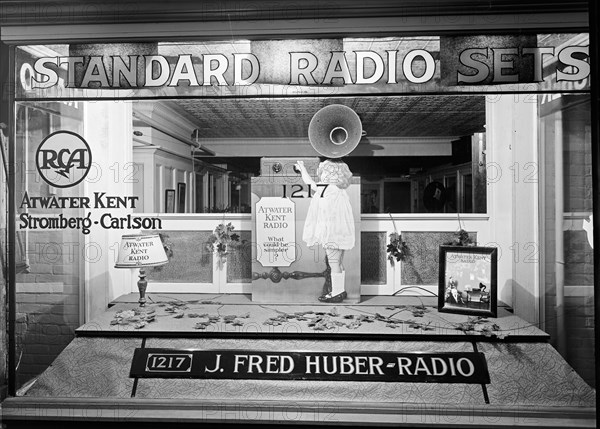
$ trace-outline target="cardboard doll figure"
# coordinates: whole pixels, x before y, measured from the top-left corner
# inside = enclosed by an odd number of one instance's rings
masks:
[[[331,291],[320,296],[319,301],[329,303],[340,303],[348,296],[345,289],[345,272],[343,264],[343,259],[345,251],[353,248],[355,244],[355,230],[354,219],[350,202],[346,189],[349,187],[352,174],[346,163],[337,158],[335,159],[327,159],[319,164],[317,172],[318,182],[314,181],[307,171],[302,161],[298,161],[296,165],[306,185],[310,185],[313,191],[317,190],[317,185],[327,185],[323,192],[313,195],[308,211],[303,231],[303,239],[308,246],[319,245],[324,248],[331,270]]]

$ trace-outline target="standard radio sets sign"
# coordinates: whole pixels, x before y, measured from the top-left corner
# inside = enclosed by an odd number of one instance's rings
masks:
[[[438,86],[494,85],[516,83],[540,83],[552,76],[558,81],[582,81],[590,75],[588,38],[559,46],[541,46],[538,35],[445,36],[419,39],[374,39],[367,49],[355,39],[273,40],[248,42],[240,45],[245,52],[229,52],[230,43],[214,44],[209,54],[194,46],[192,52],[166,52],[170,47],[150,43],[109,44],[102,48],[95,45],[78,45],[67,54],[34,58],[20,50],[19,83],[17,89],[27,95],[39,90],[54,88],[91,89],[173,88],[198,93],[200,88],[272,85],[338,87],[367,88],[371,91],[396,91],[406,85],[419,85],[420,90],[430,82]]]

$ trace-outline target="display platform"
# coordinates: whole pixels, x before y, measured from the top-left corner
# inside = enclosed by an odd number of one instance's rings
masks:
[[[418,296],[376,296],[366,297],[358,304],[316,304],[306,305],[264,304],[252,302],[250,295],[238,294],[148,294],[146,308],[138,307],[138,294],[128,294],[114,301],[109,309],[99,317],[83,325],[75,331],[77,336],[160,336],[244,338],[276,338],[397,339],[411,339],[420,338],[464,341],[466,337],[474,336],[480,341],[547,341],[550,337],[537,327],[516,316],[505,306],[498,307],[498,318],[487,318],[437,312],[437,298]]]
[[[140,312],[135,294],[121,297],[99,318],[78,328],[76,337],[22,397],[10,398],[3,405],[4,421],[41,420],[69,421],[80,420],[120,423],[166,422],[337,425],[476,427],[595,427],[595,390],[589,387],[548,343],[548,335],[501,307],[497,319],[438,313],[433,299],[421,297],[366,297],[361,304],[296,306],[253,304],[246,295],[172,295],[150,294],[149,304]],[[380,367],[393,372],[418,372],[400,359],[454,357],[458,360],[482,355],[486,380],[473,382],[431,377],[424,382],[398,378],[373,378],[358,376],[359,360],[347,380],[334,379],[321,370],[322,379],[281,379],[284,367],[271,371],[264,365],[254,379],[236,379],[251,356],[350,356],[373,359],[403,356]],[[175,356],[204,352],[236,356],[235,370],[226,375],[196,378],[190,373],[160,375],[152,372],[150,354],[135,374],[134,356],[152,351]],[[218,371],[214,361],[201,362],[205,372]],[[455,371],[473,373],[458,364]],[[437,369],[420,369],[429,375]],[[328,373],[344,374],[343,368]]]

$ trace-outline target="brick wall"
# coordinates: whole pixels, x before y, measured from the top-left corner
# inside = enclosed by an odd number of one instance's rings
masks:
[[[565,301],[566,343],[566,354],[565,359],[582,378],[591,386],[595,387],[595,364],[594,349],[595,345],[594,336],[594,301],[592,296],[585,297],[581,296],[566,296]],[[555,308],[556,296],[546,296],[546,325],[545,329],[551,336],[551,344],[556,347],[557,329],[557,318]]]
[[[73,243],[66,234],[59,232],[30,233],[27,248],[30,266],[29,273],[22,273],[17,276],[17,344],[19,364],[18,379],[19,385],[38,375],[51,364],[58,355],[74,337],[74,329],[79,326],[80,279],[79,274],[80,255],[75,251],[70,253],[69,249],[76,250],[79,246],[69,245],[65,246],[65,243]],[[72,240],[78,239],[72,236]]]

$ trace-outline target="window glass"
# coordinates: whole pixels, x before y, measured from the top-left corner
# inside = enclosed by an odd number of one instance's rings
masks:
[[[250,237],[251,179],[261,173],[261,159],[272,157],[290,159],[282,174],[296,175],[291,167],[298,157],[319,157],[308,140],[308,125],[323,106],[334,104],[349,106],[359,115],[363,134],[358,148],[345,158],[350,170],[361,179],[361,207],[364,242],[362,283],[391,294],[407,284],[434,287],[437,277],[425,247],[392,276],[385,249],[395,219],[412,247],[455,233],[457,212],[475,220],[480,239],[491,242],[490,225],[500,210],[498,193],[493,207],[491,190],[513,173],[516,185],[539,179],[539,241],[533,242],[541,272],[542,313],[540,319],[559,350],[586,380],[593,384],[593,267],[590,229],[592,212],[590,110],[586,34],[544,34],[506,40],[545,50],[515,55],[514,62],[526,61],[530,75],[511,83],[511,73],[499,73],[492,67],[460,67],[463,81],[458,83],[456,70],[447,71],[444,57],[466,43],[483,43],[485,38],[424,37],[350,38],[322,41],[321,51],[371,52],[372,56],[345,55],[327,78],[327,69],[315,71],[316,84],[298,70],[293,81],[288,68],[260,55],[279,43],[300,47],[305,41],[218,41],[129,44],[136,54],[166,61],[167,80],[154,68],[150,77],[117,61],[117,76],[123,75],[131,85],[112,86],[115,68],[106,68],[108,86],[103,83],[100,64],[86,74],[87,60],[73,70],[68,58],[85,57],[86,45],[42,45],[17,47],[15,120],[16,162],[16,308],[17,379],[20,387],[38,376],[73,338],[75,327],[104,311],[110,301],[135,289],[136,273],[115,269],[116,246],[127,232],[160,231],[164,246],[185,257],[180,264],[149,271],[148,276],[158,290],[198,292],[227,292],[230,284],[249,284],[252,276],[248,248],[231,249],[225,275],[219,272],[208,243],[216,224],[233,218],[243,239]],[[499,164],[492,158],[499,146],[506,147],[516,126],[510,115],[523,110],[523,100],[536,108],[528,136],[540,135],[537,148],[534,137],[516,142],[531,150],[525,163]],[[78,160],[73,146],[68,153],[42,146],[56,132],[80,137],[89,145],[90,170],[77,186],[63,186],[64,180],[73,181]],[[127,53],[121,44],[107,45],[100,57],[115,58]],[[253,53],[260,59],[264,75],[253,76],[252,58],[243,53]],[[513,305],[510,281],[505,281],[502,299]],[[469,58],[481,65],[494,58],[474,56]],[[403,67],[408,55],[416,50],[422,52]],[[379,71],[376,53],[388,66]],[[190,68],[175,59],[190,58]],[[505,117],[499,104],[509,105]],[[216,68],[204,68],[204,58]],[[524,259],[514,256],[515,266]]]
[[[553,344],[577,372],[591,385],[595,385],[594,342],[594,302],[593,293],[594,277],[592,223],[593,196],[592,191],[592,173],[590,95],[556,94],[545,94],[538,97],[540,113],[540,149],[542,156],[541,200],[543,204],[541,223],[544,238],[542,255],[544,263],[542,268],[544,291],[545,330],[551,334]]]

